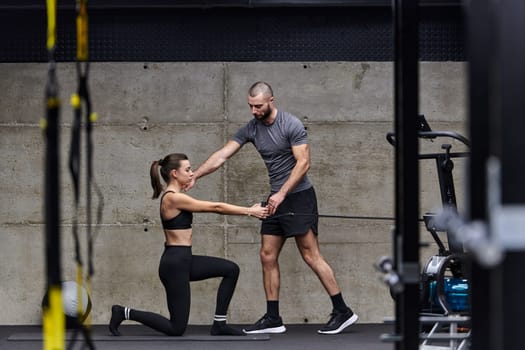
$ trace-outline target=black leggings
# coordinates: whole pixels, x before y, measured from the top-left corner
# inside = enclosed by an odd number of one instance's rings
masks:
[[[223,277],[218,289],[217,294],[215,314],[225,316],[239,276],[239,268],[236,263],[222,258],[192,255],[191,246],[166,246],[160,261],[159,276],[166,290],[168,307],[170,315],[169,320],[159,314],[132,309],[128,318],[141,323],[151,328],[171,336],[181,336],[185,331],[188,323],[191,299],[190,290],[190,281],[197,281],[215,277]]]

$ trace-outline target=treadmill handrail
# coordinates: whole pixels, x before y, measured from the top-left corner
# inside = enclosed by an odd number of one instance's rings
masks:
[[[456,132],[450,131],[421,131],[418,133],[418,137],[423,138],[449,137],[457,140],[461,142],[465,145],[469,147],[471,146],[470,140],[464,136]],[[387,141],[392,145],[396,147],[395,136],[395,132],[388,132],[386,136]]]

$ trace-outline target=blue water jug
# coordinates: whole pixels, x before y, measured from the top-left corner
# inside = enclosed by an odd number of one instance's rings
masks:
[[[468,297],[469,293],[469,287],[468,280],[459,278],[447,277],[444,280],[444,289],[445,299],[452,311],[456,312],[460,312],[467,311],[470,309]],[[429,291],[431,299],[435,305],[440,305],[436,288],[437,283],[436,281],[432,281],[429,286]]]

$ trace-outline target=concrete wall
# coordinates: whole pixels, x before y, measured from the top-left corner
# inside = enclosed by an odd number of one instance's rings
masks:
[[[90,85],[93,107],[100,115],[94,131],[94,153],[95,178],[104,193],[103,223],[96,228],[92,323],[107,324],[111,304],[118,303],[167,314],[164,292],[157,275],[158,260],[163,248],[163,237],[158,218],[158,201],[150,199],[149,166],[152,161],[172,152],[187,152],[195,168],[212,152],[225,143],[236,128],[251,118],[246,99],[246,90],[255,80],[266,80],[274,86],[277,107],[296,114],[307,126],[311,143],[312,166],[310,175],[317,189],[320,214],[392,217],[394,210],[394,149],[385,141],[385,134],[393,129],[393,64],[386,62],[306,63],[96,63],[91,65]],[[48,64],[0,64],[0,141],[1,147],[0,190],[3,195],[0,214],[0,324],[37,324],[41,322],[40,307],[45,285],[43,199],[43,162],[46,145],[38,122],[44,114],[44,90]],[[384,316],[393,316],[393,302],[372,265],[383,255],[391,255],[391,222],[382,220],[351,220],[321,218],[319,238],[323,254],[334,269],[346,300],[365,322],[382,322]],[[258,220],[197,213],[194,228],[194,253],[222,256],[232,259],[241,266],[241,276],[230,309],[229,320],[233,323],[252,323],[266,311],[258,253],[259,247]],[[421,110],[435,129],[465,132],[465,63],[421,63]],[[282,254],[281,313],[286,323],[325,323],[331,310],[330,301],[317,278],[302,261],[293,241],[287,241]],[[266,199],[268,189],[265,168],[252,146],[247,146],[220,170],[200,180],[191,194],[198,198],[248,205]],[[61,117],[61,192],[64,280],[75,280],[71,227],[74,212],[70,177],[67,166],[72,110],[68,103],[70,94],[76,89],[75,66],[69,63],[58,63],[60,90],[63,103]],[[213,314],[217,280],[194,283],[190,323],[208,324]],[[433,163],[422,163],[422,212],[435,208],[440,202]],[[461,204],[463,163],[457,162],[458,196]],[[85,224],[85,195],[83,187],[80,221]],[[422,144],[423,149],[440,149],[440,142]],[[432,247],[422,250],[422,261],[437,250]],[[422,240],[431,241],[422,227]],[[461,149],[453,142],[454,150]]]

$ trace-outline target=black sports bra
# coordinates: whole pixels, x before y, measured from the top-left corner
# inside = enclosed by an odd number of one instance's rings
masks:
[[[162,227],[165,229],[175,230],[176,229],[188,229],[192,227],[193,213],[189,211],[182,210],[179,214],[171,219],[165,220],[161,217]],[[165,194],[170,193],[176,193],[173,191],[166,191],[161,198],[161,204]]]

